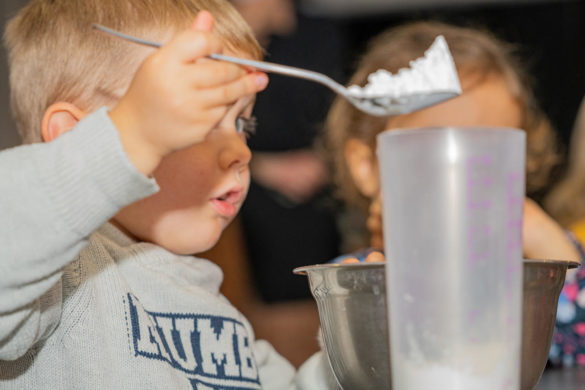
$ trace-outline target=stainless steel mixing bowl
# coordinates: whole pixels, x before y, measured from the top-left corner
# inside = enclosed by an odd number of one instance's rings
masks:
[[[390,370],[390,360],[386,312],[385,271],[384,263],[362,263],[358,264],[327,264],[302,267],[295,269],[295,274],[307,274],[311,291],[317,303],[325,348],[333,371],[340,385],[346,390],[391,389]],[[563,286],[567,269],[576,267],[579,263],[568,261],[524,260],[523,319],[521,377],[521,390],[533,390],[545,367],[552,338],[559,295]]]

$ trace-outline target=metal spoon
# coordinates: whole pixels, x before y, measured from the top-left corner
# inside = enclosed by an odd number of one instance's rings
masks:
[[[439,91],[421,94],[414,94],[403,97],[390,99],[386,96],[380,97],[359,97],[349,92],[347,88],[321,73],[295,67],[260,61],[256,61],[213,53],[208,57],[216,60],[229,62],[257,69],[266,72],[279,74],[313,81],[326,86],[342,96],[359,109],[369,114],[377,116],[388,116],[404,114],[433,105],[457,95],[458,93],[451,91]],[[99,24],[93,24],[94,28],[109,34],[139,44],[159,48],[163,44],[146,40],[122,33]]]

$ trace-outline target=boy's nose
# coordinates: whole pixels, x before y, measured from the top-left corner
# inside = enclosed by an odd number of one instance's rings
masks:
[[[219,160],[220,166],[224,169],[235,168],[239,168],[243,166],[248,165],[251,159],[251,152],[245,140],[239,135],[235,133],[228,136],[226,136],[225,143],[220,152]]]

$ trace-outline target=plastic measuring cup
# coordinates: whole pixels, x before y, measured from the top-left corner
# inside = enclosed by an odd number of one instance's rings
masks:
[[[387,263],[386,271],[393,389],[408,390],[432,389],[467,390],[495,390],[520,389],[522,273],[522,226],[525,167],[525,134],[522,130],[494,128],[425,128],[404,130],[392,130],[379,134],[377,138],[382,188],[384,240]]]

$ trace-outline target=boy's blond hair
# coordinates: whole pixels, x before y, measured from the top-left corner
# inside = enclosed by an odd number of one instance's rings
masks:
[[[521,128],[527,132],[527,162],[526,173],[527,192],[532,193],[542,190],[548,183],[550,171],[558,162],[558,154],[556,150],[555,134],[548,119],[539,108],[531,88],[531,81],[510,44],[500,40],[487,31],[445,24],[438,22],[415,22],[387,30],[371,41],[365,54],[358,63],[357,70],[351,79],[349,84],[365,85],[369,74],[381,68],[393,72],[408,66],[410,61],[422,56],[438,35],[443,35],[449,45],[458,73],[472,75],[481,81],[490,76],[495,75],[503,78],[513,96],[519,104],[522,114]],[[362,196],[354,185],[345,162],[344,149],[348,140],[352,138],[358,139],[375,149],[376,135],[386,129],[387,118],[374,117],[363,113],[356,109],[344,99],[338,97],[334,102],[327,118],[325,135],[335,168],[337,186],[341,197],[349,204],[367,210],[370,201]]]
[[[172,34],[190,26],[199,10],[209,10],[215,17],[214,32],[222,39],[229,50],[246,54],[256,59],[261,58],[262,52],[248,25],[230,3],[224,0],[33,0],[8,23],[4,38],[9,58],[12,112],[24,144],[42,141],[40,128],[44,112],[51,104],[61,101],[72,103],[89,112],[105,105],[111,105],[122,96],[139,64],[149,52],[145,48],[104,34],[92,29],[92,23],[98,23],[126,33],[155,41],[168,40]]]

